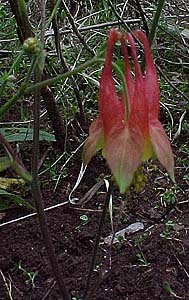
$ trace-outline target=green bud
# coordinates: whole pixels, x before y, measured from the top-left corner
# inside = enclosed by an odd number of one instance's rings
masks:
[[[39,41],[35,38],[31,37],[25,40],[23,45],[23,49],[26,54],[37,54],[39,53],[41,49]]]

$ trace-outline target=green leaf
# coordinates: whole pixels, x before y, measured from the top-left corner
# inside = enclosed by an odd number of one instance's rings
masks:
[[[9,158],[7,157],[0,157],[0,172],[10,167],[11,166],[11,162]]]
[[[0,177],[0,190],[2,189],[4,190],[11,191],[15,189],[15,187],[20,190],[24,187],[25,183],[23,179],[11,178]]]
[[[11,207],[11,203],[9,201],[11,200],[12,201],[21,206],[24,206],[31,209],[32,208],[33,210],[33,208],[29,203],[19,196],[12,193],[7,192],[6,190],[0,189],[0,205],[0,209],[4,209],[9,208]],[[2,200],[1,198],[5,198],[4,197],[9,199],[9,200]],[[9,202],[7,203],[6,201],[7,201]]]
[[[8,142],[15,142],[32,141],[33,139],[33,129],[31,128],[0,128],[0,132],[1,132]],[[55,141],[55,136],[52,134],[48,133],[44,131],[40,131],[39,134],[39,140],[42,141],[42,140],[49,141]]]
[[[107,41],[103,41],[105,42],[102,42],[101,46],[100,46],[98,50],[97,48],[97,57],[101,58],[105,58],[107,43]]]
[[[62,10],[61,15],[61,21],[64,22],[65,17],[66,19],[66,14],[64,10]]]
[[[42,72],[44,67],[45,62],[46,54],[44,50],[41,50],[41,51],[38,58],[38,65],[40,72]]]
[[[0,199],[0,211],[1,211],[12,208],[9,203],[5,203],[4,201]]]
[[[11,163],[11,166],[19,176],[23,179],[24,179],[25,182],[31,183],[32,179],[32,177],[30,173],[21,165],[15,160],[14,159]]]

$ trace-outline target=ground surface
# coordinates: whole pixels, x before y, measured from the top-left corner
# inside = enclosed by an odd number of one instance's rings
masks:
[[[93,299],[99,300],[114,299],[136,300],[147,299],[152,300],[189,299],[189,238],[188,234],[189,222],[188,216],[189,210],[188,202],[182,204],[188,199],[188,195],[179,191],[179,200],[165,208],[163,202],[159,188],[171,184],[165,176],[158,172],[150,171],[152,176],[145,189],[131,200],[131,195],[124,210],[118,230],[138,221],[143,222],[145,229],[131,235],[126,235],[126,240],[121,241],[114,245],[111,255],[111,267],[109,259],[105,261],[105,256],[108,256],[108,245],[104,244],[104,238],[111,233],[110,219],[108,214],[104,225],[97,263],[93,276],[93,285],[98,277],[99,269],[101,265],[108,271],[105,277],[100,284]],[[52,274],[36,217],[0,227],[0,238],[1,242],[0,253],[1,270],[7,282],[11,284],[13,299],[59,299],[58,292]],[[103,186],[92,199],[81,207],[66,204],[47,213],[48,222],[59,263],[65,270],[66,282],[75,300],[80,299],[85,285],[87,272],[91,256],[101,210],[105,197]],[[46,207],[69,200],[68,195],[65,191],[70,190],[69,186],[74,184],[80,167],[78,159],[77,162],[70,163],[69,173],[67,179],[63,180],[54,194],[53,189],[54,185],[44,184],[43,191],[44,201]],[[93,185],[98,174],[97,165],[103,171],[104,162],[99,158],[95,158],[83,179],[83,190],[76,191],[77,197],[82,197],[85,189]],[[28,214],[27,210],[18,209],[8,210],[0,222],[5,222],[19,216]],[[120,197],[116,190],[114,190],[114,223],[119,210]],[[2,276],[0,282],[0,300],[9,299]],[[28,272],[37,272],[33,286],[29,278]],[[87,221],[81,221],[83,215],[88,217]],[[145,171],[149,177],[150,165]],[[158,182],[153,189],[153,182]],[[19,269],[19,262],[24,271]]]

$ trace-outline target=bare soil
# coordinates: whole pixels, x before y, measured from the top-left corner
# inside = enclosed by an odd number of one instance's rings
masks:
[[[92,299],[97,300],[108,300],[112,299],[119,300],[154,300],[189,299],[189,238],[188,233],[189,223],[188,187],[178,171],[176,175],[179,188],[176,200],[169,204],[162,200],[161,193],[173,186],[163,172],[152,171],[154,165],[149,165],[144,168],[148,178],[145,189],[138,194],[131,192],[127,199],[118,229],[119,230],[137,221],[144,223],[144,230],[126,236],[125,240],[121,240],[114,245],[111,253],[108,245],[104,243],[104,237],[108,236],[111,232],[110,218],[108,212],[104,224],[97,262],[93,273],[92,288],[98,283],[100,270],[105,271],[105,276],[100,282]],[[2,273],[0,277],[0,299],[5,300],[9,298],[3,276],[8,284],[10,284],[12,297],[15,300],[28,299],[42,300],[46,299],[53,300],[60,299],[59,292],[53,277],[39,227],[37,217],[35,216],[0,228],[0,268]],[[50,230],[59,264],[63,270],[68,288],[74,299],[82,299],[95,238],[102,209],[106,194],[103,186],[89,202],[79,206],[68,203],[46,213]],[[80,166],[80,152],[69,165],[68,174],[60,183],[56,192],[53,192],[54,183],[49,181],[44,177],[42,181],[42,190],[45,208],[68,200],[68,195],[77,178]],[[103,173],[108,174],[104,161],[99,157],[95,157],[91,163],[82,181],[81,186],[75,194],[80,198],[92,187]],[[20,208],[14,208],[7,211],[0,223],[15,219],[29,213],[28,209]],[[113,196],[114,201],[113,215],[115,224],[118,217],[120,201],[121,197],[114,186]],[[33,284],[29,278],[28,272],[37,272]],[[82,221],[83,214],[88,217],[88,221]],[[31,199],[30,190],[25,198]],[[24,270],[19,269],[19,263]]]

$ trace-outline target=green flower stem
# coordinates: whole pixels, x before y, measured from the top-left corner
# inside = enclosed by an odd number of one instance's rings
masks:
[[[126,121],[128,121],[130,112],[129,98],[127,86],[124,73],[122,71],[117,64],[113,63],[112,64],[114,68],[118,73],[120,77],[122,84],[123,88],[123,92],[125,100],[126,108]]]
[[[159,0],[157,6],[156,12],[154,18],[152,22],[152,26],[149,34],[149,42],[150,46],[152,45],[156,32],[156,31],[159,21],[161,14],[165,1],[166,0]]]
[[[12,75],[13,72],[16,66],[19,64],[22,57],[24,53],[22,49],[20,52],[13,63],[8,73],[8,75]]]
[[[34,96],[34,104],[33,108],[34,122],[33,145],[32,154],[32,177],[31,188],[35,205],[37,212],[39,224],[46,248],[50,264],[56,281],[59,289],[60,295],[60,299],[65,300],[71,300],[71,296],[69,292],[65,283],[65,277],[64,272],[61,272],[60,266],[59,266],[52,240],[52,238],[48,226],[46,216],[44,209],[44,204],[41,192],[39,178],[38,174],[39,156],[39,139],[40,117],[39,119],[40,111],[40,98],[41,92],[40,88],[35,89]],[[40,65],[39,60],[43,53],[38,53],[38,62],[36,66],[34,74],[36,83],[40,81],[43,73],[43,65],[44,64]],[[41,52],[43,51],[41,48]]]
[[[52,12],[49,18],[46,23],[46,26],[44,27],[49,28],[50,25],[59,7],[62,0],[58,0],[57,2],[56,0],[56,3],[53,8]]]
[[[35,68],[37,60],[37,56],[34,56],[32,60],[31,64],[25,79],[17,93],[7,102],[0,108],[0,120],[8,110],[16,103],[18,99],[24,95],[26,88],[31,77],[32,73]]]
[[[26,13],[27,15],[26,4],[24,0],[18,0],[19,6],[19,10],[22,16],[26,15]]]
[[[40,82],[34,85],[28,87],[25,91],[26,94],[31,93],[33,93],[36,89],[43,88],[47,86],[49,86],[58,82],[62,80],[64,80],[68,77],[75,75],[82,71],[88,67],[89,67],[97,63],[103,63],[104,61],[104,59],[97,58],[93,58],[93,59],[87,61],[81,65],[70,71],[64,73],[57,76]]]
[[[90,60],[89,60],[81,65],[72,70],[67,72],[63,74],[61,74],[53,78],[48,79],[44,81],[42,81],[32,86],[29,86],[25,91],[26,94],[34,92],[36,89],[40,89],[47,86],[51,85],[58,82],[62,80],[64,80],[68,77],[75,75],[87,68],[95,64],[101,64],[105,62],[106,61],[102,58],[94,58]],[[123,88],[123,92],[125,97],[127,114],[126,118],[128,121],[128,118],[130,111],[129,103],[128,98],[128,92],[124,74],[117,64],[116,63],[112,63],[113,68],[116,70],[119,75],[122,82]]]
[[[18,11],[17,12],[18,16],[17,17],[16,16],[17,22],[19,17],[19,21],[18,26],[20,22],[21,28],[19,25],[18,28],[19,26],[22,32],[23,30],[24,36],[23,34],[23,39],[33,36],[30,23],[28,19],[28,16],[26,2],[25,0],[16,0],[11,2],[15,2],[15,9],[16,7]],[[21,41],[23,42],[25,40]]]
[[[16,102],[19,98],[25,94],[28,94],[34,92],[39,89],[41,89],[45,87],[66,79],[66,78],[74,75],[95,64],[101,64],[105,62],[106,61],[102,58],[94,58],[88,61],[74,69],[63,74],[61,74],[53,78],[48,79],[37,83],[31,86],[27,87],[27,85],[30,79],[32,73],[35,68],[37,60],[37,56],[34,56],[29,70],[26,77],[25,81],[24,81],[19,90],[12,99],[3,105],[0,109],[0,120],[4,115]],[[116,70],[120,77],[123,87],[123,92],[125,97],[127,114],[126,118],[128,121],[128,118],[130,110],[128,98],[128,92],[124,74],[117,64],[116,63],[112,63],[113,68]]]

